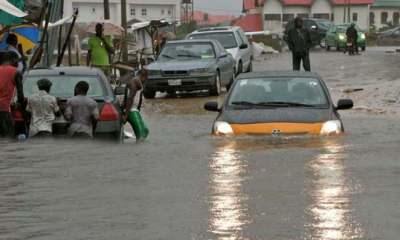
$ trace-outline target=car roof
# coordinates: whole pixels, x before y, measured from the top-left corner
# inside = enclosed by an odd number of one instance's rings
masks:
[[[243,79],[247,79],[248,80],[253,78],[255,78],[253,79],[267,77],[265,78],[272,77],[311,77],[320,79],[320,77],[317,73],[313,72],[301,71],[281,70],[283,71],[264,71],[252,72],[240,74],[237,78],[237,80]]]
[[[27,70],[26,76],[46,76],[65,75],[73,75],[88,76],[99,75],[100,70],[96,68],[87,67],[81,66],[83,67],[77,66],[74,66],[70,67],[60,67],[40,68],[35,68],[28,71]]]
[[[218,40],[210,39],[198,39],[194,40],[182,40],[167,42],[166,44],[184,43],[191,43],[195,42],[200,43],[216,43],[217,41]]]
[[[238,30],[241,29],[240,27],[236,26],[229,26],[225,27],[213,27],[203,28],[195,31],[190,34],[195,34],[205,32],[233,32]]]

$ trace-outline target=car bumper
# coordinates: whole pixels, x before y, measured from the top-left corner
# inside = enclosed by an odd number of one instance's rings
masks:
[[[146,88],[147,90],[164,92],[169,91],[173,91],[196,90],[207,90],[212,87],[215,80],[215,75],[206,75],[208,76],[182,77],[160,78],[150,78],[146,84]],[[182,82],[178,85],[174,85],[169,82],[169,80],[179,80]]]
[[[366,40],[364,39],[359,39],[357,42],[358,46],[361,47],[365,47],[366,45]],[[343,40],[338,40],[338,45],[341,47],[346,47],[347,45],[347,39]]]

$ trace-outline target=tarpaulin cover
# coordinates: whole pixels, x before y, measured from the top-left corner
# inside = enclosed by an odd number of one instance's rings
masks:
[[[24,1],[22,0],[0,0],[0,24],[9,26],[12,25],[16,25],[22,23],[23,21],[22,17],[28,15],[24,13]]]

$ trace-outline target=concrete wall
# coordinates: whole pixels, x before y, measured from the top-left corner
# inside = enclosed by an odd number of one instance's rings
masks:
[[[295,18],[297,15],[298,14],[310,14],[310,8],[307,6],[285,6],[284,5],[283,10],[284,15],[285,13],[290,14],[294,14]]]
[[[357,13],[357,21],[355,21],[358,26],[362,29],[365,29],[368,33],[369,29],[369,10],[368,12],[369,6],[367,5],[360,5],[356,6],[352,6],[351,8],[350,15],[350,19],[349,23],[353,21],[353,13]],[[334,11],[335,16],[334,23],[337,24],[343,23],[343,18],[344,10],[343,6],[335,6]],[[347,16],[346,14],[346,18],[347,20]]]
[[[280,1],[278,0],[268,0],[264,5],[263,10],[264,30],[268,31],[277,32],[282,32],[282,21],[275,21],[277,20],[271,21],[265,21],[265,14],[282,14],[283,10],[283,7]]]
[[[313,14],[326,14],[326,13],[330,14],[333,12],[331,3],[327,0],[315,0],[312,5],[311,8],[311,16],[312,18]]]
[[[390,7],[372,7],[371,5],[370,10],[370,12],[373,12],[375,16],[374,21],[375,22],[370,24],[373,25],[376,27],[377,31],[378,29],[383,27],[387,26],[387,25],[381,22],[381,13],[383,12],[387,12],[388,14],[387,22],[392,21],[393,23],[393,13],[398,12],[400,12],[400,8]]]

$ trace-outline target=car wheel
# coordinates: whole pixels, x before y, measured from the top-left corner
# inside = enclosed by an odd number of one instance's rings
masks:
[[[361,51],[365,51],[366,49],[366,47],[364,46],[360,48],[363,50]]]
[[[143,96],[147,99],[154,99],[156,94],[156,91],[148,90],[149,89],[144,89],[143,92]]]
[[[220,73],[217,71],[215,78],[215,82],[213,87],[214,88],[210,89],[210,95],[215,96],[219,96],[221,92],[221,88]]]
[[[242,62],[239,62],[238,66],[238,70],[236,76],[241,75],[239,74],[243,73],[243,67]]]
[[[235,70],[232,74],[231,80],[230,81],[226,86],[226,90],[229,91],[232,86],[234,82],[235,76]]]
[[[248,68],[248,71],[246,72],[252,72],[253,71],[253,67],[252,62],[251,60]]]
[[[338,43],[336,42],[335,48],[336,46],[336,51],[340,51],[340,48]]]
[[[326,48],[326,44],[327,46],[326,42],[326,38],[322,36],[321,36],[319,40],[319,44],[321,47],[322,48]]]

